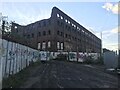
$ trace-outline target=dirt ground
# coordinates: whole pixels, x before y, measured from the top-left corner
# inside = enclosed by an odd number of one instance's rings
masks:
[[[22,85],[18,88],[118,88],[118,82],[119,84],[118,76],[116,75],[111,74],[106,72],[104,66],[98,65],[92,65],[82,64],[70,62],[59,61],[53,60],[43,64],[42,63],[39,65],[35,67],[30,70],[30,73],[28,77],[24,83],[22,83]]]

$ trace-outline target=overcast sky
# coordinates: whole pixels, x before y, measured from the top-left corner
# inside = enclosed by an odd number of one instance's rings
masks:
[[[8,19],[14,21],[19,24],[24,25],[26,25],[42,19],[45,19],[50,17],[52,8],[55,6],[57,7],[79,23],[80,24],[84,26],[95,34],[100,38],[101,38],[100,33],[102,33],[103,48],[106,48],[112,50],[117,50],[118,48],[118,34],[117,36],[118,30],[118,3],[116,2],[112,3],[114,2],[4,2],[0,4],[0,12],[2,12],[2,15],[8,16]]]

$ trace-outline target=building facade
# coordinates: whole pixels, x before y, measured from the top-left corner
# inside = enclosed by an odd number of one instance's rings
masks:
[[[51,15],[52,16],[48,19],[46,19],[32,23],[28,25],[24,26],[19,25],[19,24],[14,23],[13,22],[11,31],[12,33],[12,38],[16,41],[20,42],[29,46],[33,48],[41,50],[56,51],[71,51],[88,52],[101,53],[101,39],[100,39],[84,27],[78,23],[66,14],[60,10],[56,7],[53,7]],[[23,39],[20,39],[21,38]]]

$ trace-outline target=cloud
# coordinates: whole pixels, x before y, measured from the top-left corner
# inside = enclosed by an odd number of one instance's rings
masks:
[[[14,3],[4,3],[4,5],[2,6],[4,6],[2,10],[2,14],[5,16],[10,15],[8,17],[9,21],[14,21],[19,24],[21,25],[25,25],[36,22],[36,21],[40,21],[40,20],[49,18],[51,14],[51,10],[47,10],[42,8],[31,7],[31,3],[22,3],[24,4],[20,3],[16,3],[12,2]],[[12,12],[10,11],[14,11],[14,13]]]
[[[117,43],[112,44],[114,43],[110,43],[108,44],[103,44],[103,48],[107,48],[107,49],[115,51],[119,49],[117,48],[119,48]]]
[[[117,4],[110,3],[106,3],[101,7],[107,10],[108,11],[112,12],[114,14],[118,14],[119,13],[118,9],[119,11],[118,6],[119,6],[117,2]]]
[[[118,27],[117,27],[111,30],[111,33],[120,33],[120,26]]]
[[[120,26],[115,28],[114,28],[110,30],[106,30],[102,32],[102,40],[103,48],[106,48],[112,50],[115,50],[113,51],[118,50],[118,31],[119,33],[118,28],[119,30]]]
[[[113,30],[108,30],[102,31],[102,34],[106,36],[117,35],[120,31],[120,26],[117,27],[112,29]]]
[[[51,12],[45,10],[41,11],[43,10],[38,10],[39,13],[34,12],[35,10],[34,9],[30,11],[33,13],[31,15],[30,12],[26,12],[26,13],[25,15],[23,11],[22,13],[19,9],[14,10],[16,11],[16,16],[20,17],[18,18],[20,19],[15,21],[18,21],[16,22],[22,25],[25,25],[36,22],[36,21],[40,21],[40,20],[49,18],[50,16],[50,14],[47,14]]]

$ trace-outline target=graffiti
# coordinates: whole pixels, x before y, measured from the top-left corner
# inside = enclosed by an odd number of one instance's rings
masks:
[[[31,61],[36,62],[36,61],[38,57],[38,51],[23,45],[16,43],[4,40],[2,40],[2,49],[3,51],[2,52],[4,53],[0,54],[1,55],[2,67],[2,77],[3,77],[5,78],[10,76],[8,75],[11,75],[15,74],[28,66],[29,66],[29,65]]]
[[[74,61],[82,62],[84,61],[86,57],[90,56],[94,59],[96,60],[99,56],[97,53],[86,53],[78,52],[80,53],[74,52],[55,52],[43,51],[39,51],[23,45],[17,43],[11,42],[5,41],[7,40],[2,40],[2,46],[3,54],[0,54],[1,55],[2,67],[2,76],[4,77],[8,77],[10,75],[16,74],[18,72],[30,65],[31,62],[36,62],[38,60],[45,60],[50,61],[48,60],[53,59],[58,58],[56,57],[60,54],[63,54],[67,56],[67,60]]]

